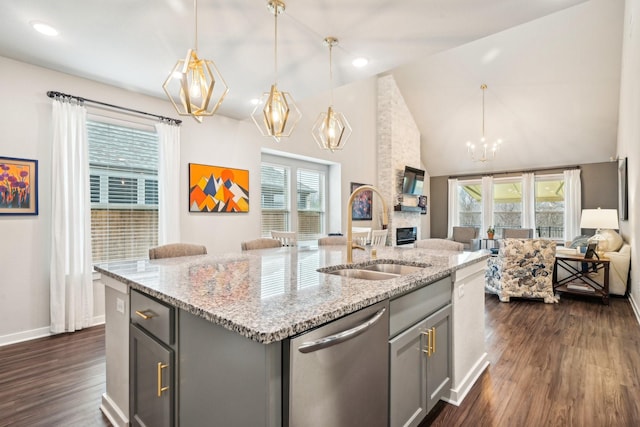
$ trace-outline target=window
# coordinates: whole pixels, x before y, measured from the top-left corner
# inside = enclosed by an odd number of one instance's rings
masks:
[[[157,136],[155,132],[103,122],[87,120],[90,173],[91,213],[91,227],[93,262],[102,262],[147,257],[149,247],[157,246],[158,224],[158,182],[157,178],[158,146]]]
[[[465,181],[458,184],[458,205],[459,223],[456,225],[465,226],[472,226],[480,229],[482,222],[482,189],[480,181]]]
[[[522,183],[520,178],[512,178],[493,182],[493,223],[495,230],[495,237],[502,238],[502,231],[506,228],[521,228],[523,223],[522,218]]]
[[[325,206],[323,198],[325,191],[325,176],[322,172],[311,170],[298,169],[297,174],[297,206],[298,224],[297,231],[299,240],[316,240],[324,234],[324,216]]]
[[[262,237],[271,237],[271,231],[289,231],[289,226],[290,209],[289,202],[289,179],[290,171],[288,167],[279,165],[263,163],[261,166],[261,210],[262,216],[261,223]]]
[[[496,231],[495,238],[501,238],[504,228],[521,228],[525,224],[532,228],[535,214],[535,236],[557,240],[563,240],[565,228],[565,215],[564,174],[549,174],[547,175],[535,175],[535,180],[529,180],[522,177],[497,178],[490,180],[470,180],[457,182],[457,205],[453,207],[454,216],[458,223],[453,225],[471,226],[485,230],[488,226],[493,225]],[[523,194],[535,195],[535,206],[525,208]],[[492,200],[483,202],[483,193]],[[483,207],[491,211],[483,211]],[[483,217],[485,222],[483,226]]]
[[[564,212],[565,208],[564,197],[564,177],[561,175],[549,175],[547,176],[536,177],[535,186],[535,208],[536,234],[540,237],[562,240],[564,235]]]
[[[261,233],[262,237],[271,237],[271,230],[280,231],[291,231],[295,230],[298,234],[298,241],[312,241],[326,234],[326,203],[328,166],[312,162],[271,155],[263,154],[263,161],[261,165],[261,208],[262,212]],[[295,206],[291,205],[295,200]]]

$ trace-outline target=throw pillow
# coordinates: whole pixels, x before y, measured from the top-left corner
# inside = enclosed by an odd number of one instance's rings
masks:
[[[610,229],[601,230],[601,235],[605,237],[605,241],[599,243],[599,246],[601,246],[603,251],[616,252],[621,248],[623,244],[623,240],[621,236],[615,231]]]
[[[591,236],[585,235],[580,235],[573,240],[569,246],[571,248],[575,249],[579,247],[584,247],[588,246],[588,241]]]

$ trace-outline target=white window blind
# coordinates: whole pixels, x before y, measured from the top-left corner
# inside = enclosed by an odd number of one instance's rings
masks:
[[[158,154],[158,139],[155,132],[103,122],[88,120],[87,125],[90,169],[91,213],[91,223],[93,262],[101,262],[148,257],[149,248],[157,245],[158,227],[158,183],[157,176]]]
[[[282,231],[289,231],[289,226],[290,210],[289,183],[290,169],[286,166],[262,163],[261,168],[261,211],[262,215],[261,233],[263,237],[271,237],[271,230]]]
[[[325,176],[323,172],[315,170],[297,169],[297,215],[298,229],[297,231],[299,240],[314,240],[324,235],[324,222],[325,204],[324,200],[325,188]]]

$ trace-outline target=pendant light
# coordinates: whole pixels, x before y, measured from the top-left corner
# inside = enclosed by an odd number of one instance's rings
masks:
[[[503,140],[499,139],[491,144],[486,142],[485,133],[485,106],[484,95],[487,88],[486,84],[481,84],[482,96],[482,135],[479,147],[478,147],[469,140],[466,144],[468,153],[472,161],[477,162],[485,162],[494,158]]]
[[[199,58],[197,54],[198,42],[198,33],[197,0],[194,0],[194,27],[195,39],[194,48],[188,50],[185,59],[178,60],[162,87],[180,116],[191,116],[197,121],[201,123],[204,116],[211,116],[218,110],[229,90],[227,85],[214,62],[209,60]]]
[[[266,6],[274,15],[275,19],[275,37],[274,50],[275,80],[268,93],[264,93],[260,101],[254,109],[251,117],[263,136],[271,137],[278,143],[282,137],[289,137],[298,121],[300,120],[301,114],[292,97],[288,92],[279,91],[277,87],[277,75],[278,71],[277,52],[277,16],[285,10],[285,3],[280,0],[270,0]]]
[[[323,42],[329,49],[329,73],[330,95],[330,103],[327,112],[320,113],[312,128],[312,133],[313,137],[320,148],[329,150],[333,152],[342,149],[346,143],[352,132],[352,129],[343,113],[333,111],[333,94],[332,71],[332,47],[338,44],[338,39],[333,37],[326,37]]]

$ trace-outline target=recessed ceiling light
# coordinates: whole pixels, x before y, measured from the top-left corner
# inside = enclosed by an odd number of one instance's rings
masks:
[[[58,30],[47,24],[39,21],[33,21],[30,23],[33,28],[40,33],[49,36],[56,36],[59,34]]]
[[[358,57],[353,60],[352,63],[353,66],[359,68],[366,66],[368,63],[369,62],[367,58],[362,57]]]

